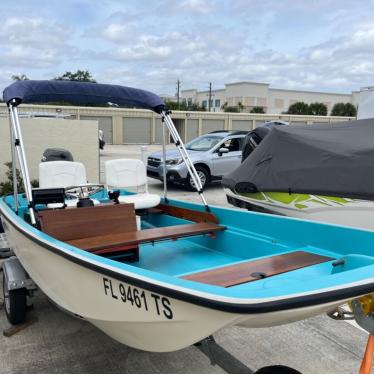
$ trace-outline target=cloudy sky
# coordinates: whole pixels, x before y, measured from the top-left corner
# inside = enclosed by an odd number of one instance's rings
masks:
[[[174,94],[177,79],[181,80],[183,89],[193,88],[206,89],[211,81],[214,88],[222,88],[225,83],[244,80],[269,83],[276,88],[287,88],[341,92],[350,92],[363,86],[374,85],[374,0],[346,0],[178,0],[63,0],[19,0],[15,2],[1,2],[0,23],[0,89],[9,84],[11,75],[25,74],[31,79],[50,79],[62,74],[66,71],[89,70],[97,81],[104,83],[114,83],[140,87],[161,93]]]

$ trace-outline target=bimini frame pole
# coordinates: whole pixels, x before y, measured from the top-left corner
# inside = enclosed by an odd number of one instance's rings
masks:
[[[194,183],[196,189],[199,194],[202,201],[205,206],[206,210],[209,211],[209,207],[205,198],[203,194],[203,190],[201,182],[194,165],[190,158],[182,140],[179,135],[170,116],[170,111],[163,111],[161,114],[163,122],[167,126],[174,141],[187,168],[188,172]],[[164,174],[166,170],[166,165],[164,161]]]
[[[24,187],[29,209],[30,214],[30,218],[32,225],[36,225],[36,222],[33,204],[32,191],[29,175],[24,147],[17,109],[18,104],[16,100],[12,100],[8,105],[12,130],[14,139],[12,146],[16,150],[23,180]]]
[[[12,176],[14,203],[16,213],[18,214],[18,190],[17,171],[17,167],[16,162],[17,164],[15,148],[14,142],[15,144],[15,140],[11,118],[12,114],[10,110],[10,108],[8,108],[9,120],[10,138],[12,166]]]
[[[166,135],[165,122],[163,117],[162,120],[162,125],[163,145],[163,150],[162,148],[163,154],[163,175],[164,195],[164,199],[166,203],[168,202],[167,193],[167,182],[166,163]]]

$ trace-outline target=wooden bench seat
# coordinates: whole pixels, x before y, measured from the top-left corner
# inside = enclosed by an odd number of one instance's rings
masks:
[[[85,239],[102,235],[113,235],[137,231],[135,210],[133,204],[122,204],[114,205],[110,205],[102,205],[93,207],[57,210],[45,210],[38,212],[38,219],[41,230],[59,240],[66,242],[73,240]],[[128,261],[137,261],[139,253],[138,244],[132,244],[121,249],[126,252]]]
[[[142,243],[152,242],[169,239],[176,240],[176,239],[185,237],[205,234],[212,235],[218,231],[223,231],[225,227],[210,223],[195,223],[148,229],[144,230],[112,234],[108,234],[65,241],[70,244],[77,247],[97,254],[101,254],[118,251],[125,247],[130,246],[138,245]]]
[[[92,252],[96,254],[105,255],[117,254],[127,252],[126,254],[132,255],[132,261],[137,261],[139,244],[148,242],[152,242],[169,239],[175,240],[183,237],[207,234],[213,236],[215,232],[224,230],[225,228],[214,223],[204,222],[172,226],[149,229],[138,231],[136,225],[136,218],[133,204],[119,204],[117,205],[112,205],[83,208],[59,210],[46,210],[38,212],[38,218],[41,230],[57,239],[65,242],[78,248]]]
[[[136,231],[136,216],[133,204],[120,204],[116,205],[103,205],[91,207],[71,209],[49,210],[43,210],[38,212],[38,219],[41,230],[57,239],[64,241],[83,238],[100,235],[126,232],[127,231]]]
[[[319,255],[303,251],[296,251],[287,254],[277,255],[257,260],[249,261],[223,267],[206,271],[199,272],[181,277],[184,279],[207,284],[225,287],[229,287],[265,278],[294,270],[321,263],[334,260],[334,258]]]

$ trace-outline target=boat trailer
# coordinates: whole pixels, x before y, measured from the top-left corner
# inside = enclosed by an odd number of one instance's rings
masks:
[[[15,256],[11,256],[4,261],[2,265],[3,279],[3,295],[5,311],[8,319],[11,324],[19,324],[25,321],[27,308],[31,307],[33,303],[32,298],[33,300],[34,292],[38,289],[36,285]]]
[[[1,225],[0,227],[0,259],[5,258],[7,258],[13,255],[13,253],[10,248],[9,244],[4,233],[2,233],[1,229]]]

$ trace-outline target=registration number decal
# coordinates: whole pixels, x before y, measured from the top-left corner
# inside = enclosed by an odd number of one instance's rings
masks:
[[[173,319],[173,313],[170,300],[163,296],[153,293],[146,294],[146,292],[135,287],[119,282],[116,286],[111,279],[103,277],[103,286],[105,295],[112,298],[132,306],[132,307],[144,310],[148,312],[154,310],[159,316],[163,316],[168,319]]]

